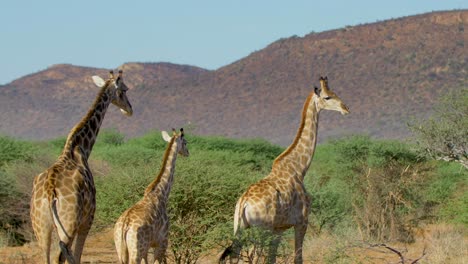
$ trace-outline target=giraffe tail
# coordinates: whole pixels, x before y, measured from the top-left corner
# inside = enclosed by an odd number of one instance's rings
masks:
[[[236,204],[234,218],[234,235],[236,236],[239,229],[239,228],[243,228],[245,226],[245,222],[243,221],[245,217],[245,209],[246,205],[243,200],[242,197]]]
[[[238,201],[235,208],[234,219],[234,236],[236,236],[240,226],[242,229],[245,225],[244,221],[245,203],[243,203],[242,198],[238,200]],[[236,256],[238,257],[240,255],[241,245],[235,241],[231,241],[233,242],[224,250],[219,259],[219,263],[226,263],[226,259],[232,256]]]
[[[59,234],[59,247],[61,251],[60,253],[59,260],[66,258],[67,260],[70,264],[74,264],[75,262],[74,258],[68,247],[66,243],[61,240]],[[57,227],[57,229],[60,228],[60,229],[67,238],[70,238],[62,224],[59,218],[57,208],[57,199],[55,196],[52,200],[51,207],[53,215],[54,222]],[[68,240],[71,241],[71,239]]]

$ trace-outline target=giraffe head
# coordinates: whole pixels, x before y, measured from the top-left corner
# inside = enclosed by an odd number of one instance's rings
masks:
[[[110,75],[108,80],[104,81],[101,77],[97,76],[92,76],[93,81],[98,87],[102,88],[106,86],[109,89],[111,97],[111,103],[115,105],[120,108],[121,112],[130,117],[133,113],[132,107],[127,97],[126,92],[128,88],[123,80],[123,71],[119,69],[119,73],[117,78],[115,78],[113,71],[110,71]]]
[[[189,157],[189,151],[187,147],[187,142],[184,136],[184,132],[183,128],[181,128],[179,133],[178,134],[174,128],[173,131],[173,136],[171,137],[166,131],[162,131],[162,135],[163,139],[167,142],[170,142],[174,137],[175,143],[177,143],[177,153],[185,157]]]
[[[326,77],[320,77],[320,83],[321,87],[320,89],[316,87],[315,88],[315,93],[317,96],[316,102],[319,109],[320,110],[322,109],[338,111],[342,114],[344,115],[349,113],[349,109],[335,93],[329,89],[328,84],[328,78]]]

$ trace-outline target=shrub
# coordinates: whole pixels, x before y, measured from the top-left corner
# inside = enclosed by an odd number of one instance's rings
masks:
[[[435,172],[431,178],[425,191],[425,200],[435,208],[434,216],[440,221],[452,223],[460,223],[466,225],[468,224],[468,211],[465,209],[468,208],[468,192],[466,191],[467,185],[468,174],[465,169],[456,164],[452,163],[438,162]]]
[[[236,260],[242,260],[242,263],[256,264],[281,263],[291,263],[294,259],[294,254],[291,253],[290,246],[286,239],[282,239],[283,236],[291,237],[291,230],[282,235],[279,235],[259,227],[252,227],[244,230],[240,230],[239,234],[234,243],[232,250],[239,252],[239,256],[231,256],[231,262],[235,262]]]
[[[232,233],[232,218],[236,200],[249,184],[261,177],[258,168],[253,169],[246,161],[253,160],[254,163],[263,163],[256,159],[254,155],[249,153],[239,153],[235,155],[228,150],[220,151],[200,151],[196,155],[191,152],[191,156],[183,161],[178,161],[174,185],[169,200],[169,213],[171,220],[170,238],[172,251],[177,263],[193,263],[197,260],[201,253],[219,244],[228,234]],[[238,164],[247,164],[242,167]]]
[[[96,140],[96,144],[104,144],[116,146],[121,145],[125,142],[125,135],[121,134],[118,130],[114,128],[115,129],[104,129],[99,133],[97,138]]]
[[[417,190],[422,188],[424,179],[428,177],[428,168],[418,159],[418,155],[409,149],[407,145],[394,141],[374,141],[367,137],[357,136],[333,142],[340,172],[342,179],[351,189],[352,193],[350,202],[356,222],[364,240],[398,240],[411,241],[412,237],[409,231],[410,219],[416,215],[415,209],[422,204],[422,193]]]
[[[9,161],[0,166],[0,205],[0,233],[6,234],[5,243],[8,245],[20,245],[31,240],[32,236],[30,228],[29,205],[33,179],[40,172],[50,164],[50,156],[43,150],[39,151],[34,144],[10,139],[9,148],[2,148],[16,151],[18,152],[8,152]],[[25,158],[22,161],[20,157]]]
[[[448,161],[455,161],[459,162],[466,168],[468,168],[468,102],[468,88],[461,88],[445,95],[434,109],[434,114],[428,119],[421,121],[414,121],[409,124],[409,128],[413,131],[414,137],[421,151],[433,158]]]
[[[0,168],[4,165],[9,162],[17,160],[32,161],[34,154],[35,150],[32,144],[28,142],[16,140],[12,138],[5,136],[0,136]]]

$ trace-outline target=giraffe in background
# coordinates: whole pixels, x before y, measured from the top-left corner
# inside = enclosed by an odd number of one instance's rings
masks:
[[[237,235],[240,230],[254,226],[261,227],[279,234],[293,226],[295,230],[295,256],[294,260],[295,264],[303,262],[302,253],[303,240],[307,229],[310,200],[306,192],[303,179],[311,163],[315,150],[317,138],[319,111],[324,110],[331,110],[338,111],[344,115],[349,113],[348,108],[335,93],[329,89],[327,77],[320,77],[321,89],[315,88],[306,99],[302,113],[301,123],[293,143],[281,154],[274,160],[270,174],[258,182],[250,186],[237,202],[234,217],[234,234]],[[242,245],[234,243],[225,250],[220,258],[220,262],[224,262],[228,256],[239,257]],[[275,263],[275,256],[271,256],[270,261]]]
[[[147,264],[148,262],[147,258],[149,247],[155,248],[155,258],[160,263],[166,263],[166,257],[165,253],[168,245],[168,240],[169,220],[166,210],[168,197],[172,186],[176,162],[177,154],[187,157],[189,154],[187,147],[187,143],[184,137],[183,128],[178,135],[175,131],[172,139],[164,130],[162,133],[163,139],[169,143],[165,152],[162,165],[159,173],[155,179],[149,184],[145,191],[143,198],[130,208],[125,211],[119,218],[114,227],[114,240],[120,263],[140,263],[143,258]]]
[[[88,164],[88,160],[106,112],[111,103],[117,106],[126,116],[131,116],[133,112],[132,107],[126,95],[128,89],[123,80],[123,73],[119,70],[119,76],[115,78],[112,70],[109,78],[106,82],[98,76],[92,76],[93,80],[100,90],[93,104],[85,116],[71,131],[68,136],[63,150],[57,161],[45,171],[36,176],[33,184],[30,213],[33,230],[43,254],[43,263],[62,263],[66,261],[70,263],[80,263],[81,255],[86,238],[92,224],[96,205],[94,180]],[[51,256],[52,233],[55,229],[59,239],[57,255]]]

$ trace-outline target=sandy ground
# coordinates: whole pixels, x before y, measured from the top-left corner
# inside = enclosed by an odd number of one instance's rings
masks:
[[[117,263],[118,260],[113,243],[112,229],[107,229],[102,232],[90,235],[86,242],[84,251],[82,255],[82,263]],[[0,248],[0,264],[30,264],[41,263],[41,254],[40,250],[35,242],[32,242],[20,247],[12,247]]]
[[[377,246],[349,241],[345,243],[331,236],[323,234],[318,237],[308,237],[304,243],[304,263],[357,263],[366,264],[401,263],[403,257],[406,263],[411,263],[415,260],[421,258],[415,263],[454,264],[463,264],[468,263],[468,239],[465,232],[450,227],[432,226],[418,233],[416,238],[416,242],[409,245],[396,243]],[[112,229],[109,228],[92,234],[88,237],[82,257],[82,263],[117,263],[117,257],[113,243]],[[0,248],[0,264],[30,264],[41,263],[41,254],[36,243],[30,243],[20,247],[8,247]],[[213,250],[213,254],[207,254],[196,263],[202,264],[216,263],[218,250]],[[278,264],[292,263],[292,257],[285,260],[278,260]],[[401,255],[391,250],[397,250]]]

